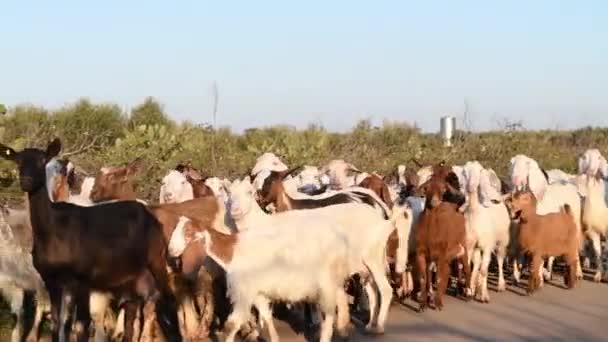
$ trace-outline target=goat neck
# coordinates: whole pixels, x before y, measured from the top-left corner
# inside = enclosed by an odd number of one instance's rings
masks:
[[[199,237],[204,240],[206,254],[225,270],[227,270],[233,257],[236,244],[238,240],[238,234],[225,234],[217,232],[212,229],[209,229],[199,233]]]
[[[275,204],[277,212],[282,212],[292,210],[293,208],[292,201],[293,203],[293,196],[290,196],[289,192],[293,192],[294,191],[293,187],[295,186],[292,181],[287,182],[285,181],[281,181],[277,188],[278,192],[276,195]]]
[[[34,239],[34,249],[35,251],[36,240],[46,237],[46,229],[51,219],[52,203],[49,198],[46,184],[45,184],[39,188],[28,193],[27,196],[29,207],[30,220]]]
[[[270,215],[264,212],[260,207],[256,201],[254,200],[248,212],[239,217],[232,216],[234,222],[236,226],[239,231],[247,230],[251,226],[259,226],[265,224],[270,221],[269,220]]]

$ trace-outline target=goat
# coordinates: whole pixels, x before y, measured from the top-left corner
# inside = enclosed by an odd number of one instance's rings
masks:
[[[201,232],[188,228],[188,221],[175,230],[169,243],[170,256],[177,257],[192,240],[201,239],[204,243],[207,254],[226,271],[228,293],[234,307],[226,325],[226,341],[233,341],[238,329],[251,317],[251,307],[255,306],[268,329],[271,341],[279,341],[279,336],[274,326],[270,304],[274,300],[293,302],[302,301],[318,301],[325,316],[322,326],[320,341],[330,342],[337,307],[337,326],[340,333],[345,334],[349,323],[348,304],[344,286],[344,282],[358,261],[348,243],[348,239],[332,221],[327,221],[320,216],[303,221],[296,225],[291,221],[276,222],[270,226],[260,221],[258,226],[251,226],[252,229],[232,235],[224,235],[208,230]]]
[[[132,182],[133,176],[140,172],[143,167],[143,161],[138,158],[126,165],[118,167],[114,166],[107,167],[103,167],[95,178],[95,180],[91,189],[90,197],[91,201],[98,203],[101,202],[119,199],[122,200],[137,200],[137,196]]]
[[[17,209],[6,206],[0,207],[0,211],[6,223],[10,227],[10,231],[12,235],[12,238],[16,244],[25,250],[31,252],[32,248],[32,233],[29,221],[29,214],[27,209]]]
[[[509,175],[513,188],[511,192],[517,191],[521,191],[525,188],[533,192],[538,202],[537,209],[537,213],[541,215],[553,212],[559,212],[564,204],[568,204],[570,207],[574,216],[575,223],[578,229],[577,240],[581,245],[578,249],[582,249],[581,198],[576,186],[569,184],[563,184],[557,183],[549,184],[547,173],[540,167],[536,161],[524,155],[517,155],[510,160]],[[546,270],[540,269],[544,274],[544,279],[550,279],[554,257],[549,256]],[[577,264],[576,274],[578,279],[582,279],[582,268],[579,260]],[[519,281],[519,272],[517,262],[514,265],[514,277],[516,282]],[[541,278],[541,287],[543,282]]]
[[[159,203],[176,203],[185,201],[194,198],[214,195],[214,191],[206,184],[206,179],[200,178],[196,176],[199,173],[192,173],[195,172],[191,169],[186,168],[182,165],[178,165],[176,169],[171,171],[163,178],[159,198]]]
[[[464,215],[459,211],[459,206],[444,200],[447,192],[454,192],[453,186],[445,180],[448,168],[444,169],[444,165],[439,164],[431,178],[420,187],[418,191],[423,193],[426,197],[425,207],[417,220],[414,233],[415,243],[416,264],[421,290],[419,311],[424,311],[428,303],[428,293],[431,288],[431,270],[428,265],[434,262],[437,266],[437,292],[435,296],[435,307],[440,310],[444,307],[442,297],[447,288],[450,274],[449,263],[457,258],[463,266],[464,274],[464,282],[461,276],[460,285],[469,288],[470,275],[470,266],[467,261],[466,232]]]
[[[523,251],[532,255],[532,263],[530,267],[530,278],[528,286],[528,293],[530,294],[539,288],[541,279],[539,271],[542,266],[543,258],[549,256],[563,256],[568,266],[568,270],[565,276],[565,283],[568,288],[573,288],[577,280],[576,273],[579,246],[578,239],[578,229],[575,224],[573,212],[569,205],[565,204],[560,212],[541,215],[537,212],[537,201],[533,192],[528,191],[514,193],[506,202],[512,218],[520,221],[519,244]]]
[[[393,200],[388,187],[382,178],[376,175],[370,175],[362,180],[358,185],[360,187],[369,189],[375,192],[384,202],[389,208],[393,208]]]
[[[389,306],[392,295],[391,288],[385,274],[386,260],[385,249],[389,235],[394,229],[392,222],[384,219],[378,215],[377,211],[370,206],[359,203],[338,204],[320,208],[305,210],[292,210],[271,215],[264,213],[254,199],[254,188],[247,177],[242,181],[235,181],[229,189],[231,205],[230,211],[237,226],[240,231],[257,227],[272,226],[276,224],[299,225],[320,216],[344,229],[344,233],[348,238],[352,248],[360,253],[362,262],[359,266],[358,273],[365,275],[370,274],[373,281],[380,293],[380,309],[376,310],[377,299],[375,290],[371,282],[367,282],[365,288],[369,299],[370,315],[370,320],[366,328],[369,332],[383,333]],[[371,192],[372,196],[377,197]]]
[[[464,212],[466,222],[467,250],[469,254],[469,264],[471,260],[471,253],[473,253],[473,266],[470,284],[470,294],[475,294],[477,286],[480,285],[480,290],[477,294],[477,299],[482,302],[489,302],[489,296],[487,286],[488,269],[492,253],[496,253],[498,265],[498,291],[505,291],[505,281],[503,271],[504,261],[509,243],[510,231],[510,219],[508,211],[504,204],[498,201],[501,197],[500,193],[491,185],[489,172],[477,161],[465,163],[464,170],[465,186],[468,197],[468,204]]]
[[[14,236],[12,228],[5,219],[5,215],[3,212],[0,216],[0,294],[4,295],[8,300],[12,312],[15,317],[16,324],[13,330],[11,337],[11,342],[21,342],[23,332],[24,310],[23,308],[25,291],[33,291],[36,295],[36,304],[34,322],[32,327],[26,339],[29,342],[38,341],[39,326],[42,320],[43,313],[50,311],[50,304],[48,295],[41,277],[34,267],[31,254],[27,245],[25,246]]]
[[[123,292],[134,288],[144,278],[151,273],[162,294],[171,297],[170,292],[166,286],[168,280],[164,261],[165,245],[159,223],[142,204],[135,202],[121,202],[89,207],[81,207],[68,203],[52,203],[49,198],[45,178],[45,164],[60,153],[62,143],[56,138],[47,147],[45,151],[33,148],[27,148],[19,152],[0,144],[0,152],[3,158],[15,162],[19,170],[21,188],[28,196],[33,234],[33,264],[42,277],[50,296],[54,340],[60,339],[59,315],[62,305],[62,293],[64,289],[73,294],[78,309],[76,313],[78,323],[76,329],[77,340],[87,340],[90,320],[89,309],[90,290],[106,290]],[[133,319],[136,307],[130,304],[126,314],[128,323]],[[130,292],[154,300],[151,290]],[[132,333],[127,325],[126,339],[131,339]]]
[[[595,256],[597,270],[594,276],[594,281],[599,282],[602,280],[602,273],[605,271],[602,259],[601,236],[608,236],[608,208],[605,201],[606,191],[606,180],[605,182],[607,164],[605,159],[601,155],[598,150],[589,150],[579,159],[579,171],[581,179],[584,185],[585,196],[583,202],[583,209],[582,222],[586,229],[585,234],[592,244]]]
[[[323,207],[331,205],[347,203],[365,203],[377,209],[386,218],[390,217],[390,209],[374,192],[364,188],[358,187],[354,187],[336,192],[331,192],[315,196],[310,196],[299,192],[293,187],[293,183],[284,181],[291,173],[295,172],[298,168],[294,168],[280,172],[272,171],[265,179],[261,189],[257,192],[259,205],[264,208],[272,203],[278,212],[296,209],[311,209]]]
[[[443,309],[443,295],[447,288],[450,274],[449,269],[449,263],[453,260],[458,258],[463,265],[464,275],[464,287],[469,289],[469,282],[470,266],[468,262],[468,252],[466,246],[466,237],[465,218],[459,211],[456,204],[443,201],[443,196],[450,186],[442,178],[433,176],[424,187],[426,198],[425,208],[418,219],[415,229],[416,257],[416,265],[421,289],[420,304],[420,311],[424,311],[428,303],[428,293],[431,286],[431,271],[427,266],[432,262],[436,263],[438,272],[437,283],[437,293],[435,297],[435,307],[439,310]]]
[[[211,195],[215,194],[212,189],[208,186],[206,181],[208,177],[203,177],[199,171],[191,166],[188,165],[178,164],[175,169],[184,175],[192,187],[194,197],[202,197]]]
[[[329,175],[329,183],[330,187],[336,190],[344,189],[350,186],[357,185],[358,183],[356,178],[348,174],[358,174],[362,172],[353,165],[342,160],[332,160],[321,169],[321,173]]]

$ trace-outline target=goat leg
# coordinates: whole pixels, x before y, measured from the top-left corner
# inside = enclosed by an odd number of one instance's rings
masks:
[[[532,294],[536,290],[539,288],[541,276],[539,270],[541,269],[543,262],[543,258],[539,253],[535,253],[532,258],[532,262],[530,268],[530,275],[528,287],[528,294]]]
[[[426,308],[428,299],[428,287],[427,282],[431,282],[426,279],[427,275],[427,269],[426,256],[420,253],[416,255],[416,263],[417,269],[419,276],[420,289],[419,308],[419,312],[423,312]]]
[[[468,301],[469,297],[467,291],[470,287],[470,283],[471,269],[470,263],[468,260],[467,253],[465,250],[465,253],[459,257],[459,261],[462,266],[462,271],[459,275],[459,286],[461,292]]]
[[[592,241],[593,247],[595,254],[596,266],[597,270],[594,276],[594,282],[601,282],[603,270],[603,266],[602,253],[601,242],[600,235],[596,232],[589,233],[591,241]]]
[[[573,255],[566,256],[567,270],[565,275],[564,278],[566,286],[570,289],[574,288],[575,285],[578,278],[576,273],[577,269],[579,266],[577,264],[579,259],[578,254],[577,252]]]
[[[443,258],[439,258],[437,262],[438,266],[437,275],[437,289],[434,300],[436,309],[439,310],[443,310],[443,303],[442,298],[446,291],[449,283],[450,273],[449,265],[448,260]]]

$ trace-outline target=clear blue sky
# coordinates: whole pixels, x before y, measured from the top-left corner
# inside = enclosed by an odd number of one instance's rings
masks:
[[[465,97],[470,103],[475,130],[495,127],[495,118],[523,119],[527,127],[566,128],[588,125],[608,125],[608,1],[459,1],[307,1],[298,3],[287,1],[56,1],[4,1],[0,8],[0,102],[12,106],[23,102],[58,108],[83,96],[131,107],[150,95],[159,99],[174,118],[210,122],[212,105],[211,84],[216,79],[220,90],[219,124],[237,128],[284,123],[301,127],[310,122],[322,123],[331,130],[345,130],[362,118],[414,121],[425,130],[437,130],[440,115],[462,113]]]

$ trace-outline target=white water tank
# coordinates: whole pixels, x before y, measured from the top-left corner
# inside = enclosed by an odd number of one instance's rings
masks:
[[[440,135],[444,143],[444,146],[451,146],[452,140],[456,126],[456,118],[451,116],[445,116],[440,118]]]

